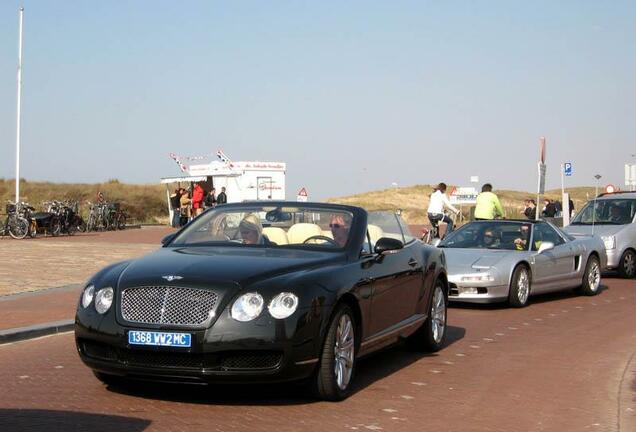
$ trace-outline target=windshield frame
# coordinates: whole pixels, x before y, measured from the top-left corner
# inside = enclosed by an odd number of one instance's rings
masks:
[[[575,215],[570,224],[576,226],[607,225],[621,226],[633,223],[636,216],[636,198],[616,196],[612,196],[611,198],[594,199],[587,202],[579,212]],[[586,212],[588,212],[590,208],[601,205],[603,206],[602,211],[605,211],[613,206],[618,202],[625,202],[630,201],[629,205],[631,205],[632,212],[631,219],[629,217],[625,218],[625,222],[613,221],[595,218],[599,209],[593,210],[594,221],[581,221]]]
[[[163,246],[176,248],[191,247],[238,247],[284,249],[342,253],[343,251],[348,250],[359,240],[356,235],[362,222],[366,227],[366,213],[362,208],[337,204],[312,203],[284,201],[256,201],[239,203],[226,204],[207,210],[174,233],[174,237]],[[203,226],[210,223],[217,214],[224,213],[228,214],[235,213],[259,213],[286,207],[291,208],[302,209],[308,212],[314,211],[321,213],[331,212],[336,213],[347,213],[351,215],[351,222],[347,242],[344,246],[335,247],[330,243],[324,244],[283,244],[279,245],[269,244],[245,244],[235,240],[228,240],[193,242],[183,242],[187,237]],[[268,227],[270,221],[261,220],[263,227]]]
[[[531,249],[530,247],[534,240],[534,231],[535,225],[533,221],[517,220],[479,220],[477,221],[472,221],[449,233],[438,245],[438,247],[446,249],[464,249],[496,251],[519,252],[527,252]],[[496,225],[507,226],[518,226],[520,231],[523,225],[529,226],[529,231],[526,242],[523,249],[506,248],[498,247],[481,247],[477,246],[463,247],[448,245],[448,242],[452,240],[470,227],[480,226],[481,225],[485,226],[481,231],[482,233],[488,229],[486,226],[498,226]]]

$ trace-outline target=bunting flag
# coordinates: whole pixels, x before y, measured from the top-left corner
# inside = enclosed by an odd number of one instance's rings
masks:
[[[170,157],[175,161],[181,170],[184,173],[188,171],[188,169],[186,165],[181,162],[181,160],[182,158],[174,153],[169,153]]]
[[[224,163],[226,163],[228,166],[233,167],[233,165],[231,161],[225,154],[221,149],[219,149],[216,154],[219,159]]]

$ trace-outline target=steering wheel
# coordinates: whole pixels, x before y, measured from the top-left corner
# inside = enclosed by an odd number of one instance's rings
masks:
[[[310,240],[323,240],[335,246],[339,246],[337,242],[333,239],[327,236],[323,235],[314,235],[309,237],[303,241],[303,244],[307,244]]]

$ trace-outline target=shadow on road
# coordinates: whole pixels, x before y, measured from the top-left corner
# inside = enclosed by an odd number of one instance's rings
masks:
[[[114,385],[110,385],[106,388],[111,392],[152,399],[188,403],[222,405],[293,405],[306,404],[318,402],[309,391],[308,382],[290,384],[260,385],[242,384],[226,385],[194,385],[165,383],[139,382],[130,381],[125,383]],[[416,352],[408,349],[405,344],[399,344],[363,358],[359,361],[355,378],[352,389],[352,395],[363,390],[377,381],[393,374],[425,357],[437,356],[437,353],[428,353]],[[465,328],[448,325],[447,330],[447,337],[444,349],[462,339],[466,333]]]
[[[0,430],[4,432],[24,431],[35,432],[76,431],[107,432],[117,431],[138,432],[144,431],[152,422],[148,420],[128,417],[76,412],[29,409],[0,409]]]
[[[567,300],[575,298],[588,299],[593,299],[595,296],[584,296],[580,294],[575,290],[565,290],[551,293],[534,295],[529,298],[527,307],[532,307],[532,304],[539,304],[551,302],[556,302],[562,300]],[[449,308],[464,309],[487,310],[492,310],[513,309],[505,302],[485,304],[481,304],[465,302],[453,302],[449,303]],[[597,296],[602,295],[604,291],[609,289],[608,285],[600,284]]]

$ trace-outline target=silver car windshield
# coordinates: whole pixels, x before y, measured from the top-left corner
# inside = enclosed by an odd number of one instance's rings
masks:
[[[636,200],[632,199],[623,199],[616,198],[612,199],[604,199],[593,201],[589,201],[586,205],[574,218],[571,225],[589,225],[593,224],[610,225],[622,225],[632,223],[636,210]]]
[[[472,222],[463,226],[456,231],[450,233],[437,247],[450,248],[492,249],[499,250],[505,250],[528,251],[532,224],[528,223],[503,222],[494,221],[490,222]]]
[[[271,206],[249,205],[251,206],[231,207],[220,206],[197,217],[171,242],[170,246],[195,246],[222,245],[244,247],[286,247],[321,248],[333,250],[339,250],[345,247],[349,240],[353,217],[351,213],[338,208],[314,208],[302,206],[276,207]]]

